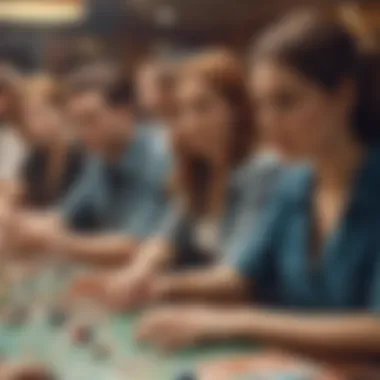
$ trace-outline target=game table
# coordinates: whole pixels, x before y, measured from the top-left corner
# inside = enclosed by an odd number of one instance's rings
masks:
[[[134,327],[139,316],[137,312],[116,316],[93,300],[68,296],[68,290],[76,276],[86,273],[89,269],[54,259],[49,261],[26,263],[15,262],[0,264],[0,359],[27,361],[41,363],[52,369],[57,379],[64,380],[192,380],[192,375],[197,368],[197,376],[201,373],[217,373],[217,375],[200,375],[201,380],[247,379],[326,380],[346,380],[347,376],[319,376],[319,368],[314,369],[314,364],[308,365],[302,373],[314,372],[309,376],[286,375],[281,368],[279,376],[255,377],[254,373],[263,365],[271,367],[281,365],[284,358],[282,354],[271,359],[272,354],[266,355],[265,351],[257,350],[257,346],[242,343],[204,346],[171,354],[161,353],[151,347],[138,345],[134,338]],[[376,370],[374,376],[358,377],[360,379],[378,379],[380,371]],[[248,372],[248,376],[235,376],[236,371]],[[224,377],[231,368],[235,374],[231,377]]]
[[[173,354],[163,354],[149,347],[141,347],[134,340],[134,326],[138,315],[132,314],[115,316],[89,300],[68,300],[61,296],[78,273],[83,270],[58,262],[35,265],[27,264],[21,270],[18,265],[2,266],[2,283],[0,287],[0,354],[3,358],[37,361],[51,367],[57,375],[57,379],[70,380],[175,380],[180,373],[193,369],[201,362],[233,354],[247,352],[254,347],[240,344],[219,345],[204,347]],[[58,309],[65,312],[63,318],[53,318]],[[80,336],[80,329],[84,325],[91,333]]]

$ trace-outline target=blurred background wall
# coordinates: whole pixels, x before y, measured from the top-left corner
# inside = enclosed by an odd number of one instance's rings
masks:
[[[189,50],[211,45],[226,45],[243,52],[254,35],[269,22],[281,16],[285,11],[300,6],[314,6],[322,8],[330,14],[350,26],[354,32],[361,36],[364,44],[376,46],[380,44],[380,0],[347,1],[331,0],[142,0],[0,0],[0,59],[8,59],[24,70],[37,70],[47,68],[55,72],[65,72],[74,64],[83,63],[113,56],[119,56],[126,70],[133,66],[134,62],[153,52],[168,55],[182,54]]]

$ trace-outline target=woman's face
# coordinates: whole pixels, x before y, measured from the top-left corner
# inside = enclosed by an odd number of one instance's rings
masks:
[[[102,150],[108,138],[109,131],[108,118],[109,120],[106,104],[100,93],[89,91],[73,96],[67,104],[67,113],[70,117],[78,138],[90,152],[98,152]]]
[[[228,134],[231,128],[232,121],[232,111],[227,102],[208,85],[202,80],[188,78],[180,83],[176,92],[177,108],[176,119],[174,124],[173,133],[175,138],[180,141],[182,147],[195,156],[211,160],[215,159],[224,154],[226,144],[228,143]]]
[[[52,106],[41,101],[29,101],[26,107],[25,116],[25,120],[27,120],[26,133],[33,144],[40,146],[47,146],[55,142],[62,134],[61,128],[63,128],[62,121],[62,116],[59,111],[59,110]]]
[[[344,95],[340,95],[338,90],[329,92],[296,72],[274,62],[264,61],[256,63],[253,67],[251,74],[250,86],[256,109],[256,115],[259,127],[271,140],[282,154],[289,159],[311,159],[332,149],[346,131],[343,127],[343,120],[347,111],[348,104]]]

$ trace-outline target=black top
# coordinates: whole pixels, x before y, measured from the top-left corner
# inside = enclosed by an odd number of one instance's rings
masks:
[[[36,148],[31,152],[26,160],[23,170],[23,178],[25,186],[26,200],[29,205],[36,207],[45,207],[54,205],[62,199],[67,194],[71,187],[78,178],[83,167],[84,163],[84,149],[77,145],[72,145],[67,152],[68,155],[65,163],[65,167],[62,171],[63,175],[58,184],[52,188],[48,178],[49,158],[49,153],[47,149]]]

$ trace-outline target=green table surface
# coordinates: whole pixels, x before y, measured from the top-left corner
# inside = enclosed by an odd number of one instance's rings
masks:
[[[7,357],[19,359],[35,360],[47,364],[53,368],[59,379],[70,380],[174,380],[179,373],[196,368],[199,363],[212,359],[255,350],[253,346],[240,344],[219,345],[197,348],[183,351],[173,354],[166,354],[158,352],[150,347],[143,347],[136,343],[134,336],[134,327],[138,318],[137,314],[118,316],[112,315],[98,306],[85,301],[75,304],[67,324],[57,328],[50,325],[48,321],[48,316],[52,306],[57,303],[58,295],[67,285],[73,277],[72,274],[63,276],[55,270],[45,268],[12,288],[11,294],[4,293],[8,301],[2,301],[3,307],[10,304],[9,299],[16,299],[27,304],[31,307],[33,317],[24,324],[17,326],[12,326],[0,317],[0,353]],[[79,345],[73,341],[71,331],[77,322],[89,323],[94,326],[96,339],[109,347],[110,351],[109,357],[102,359],[96,358],[94,354],[94,344]]]

